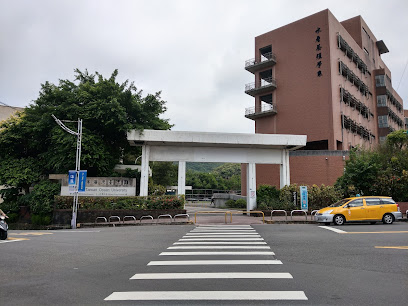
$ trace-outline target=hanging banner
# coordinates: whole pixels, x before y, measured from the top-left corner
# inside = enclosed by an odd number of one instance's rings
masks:
[[[79,171],[78,188],[78,192],[85,192],[86,188],[87,170],[81,170]]]
[[[308,197],[307,186],[300,186],[300,194],[301,206],[301,210],[308,211]]]

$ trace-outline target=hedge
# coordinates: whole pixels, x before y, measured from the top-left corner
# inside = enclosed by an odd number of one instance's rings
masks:
[[[123,209],[130,210],[163,209],[184,209],[184,197],[180,197],[172,195],[165,195],[161,196],[156,196],[140,197],[136,196],[128,197],[79,197],[79,209],[90,210],[101,210],[108,209],[119,210]],[[72,208],[73,202],[73,197],[65,196],[55,196],[55,209],[68,209]]]

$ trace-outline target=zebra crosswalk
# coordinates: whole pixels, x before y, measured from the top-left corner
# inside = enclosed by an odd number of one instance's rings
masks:
[[[255,279],[269,281],[289,280],[294,279],[290,273],[279,271],[270,271],[274,265],[283,265],[282,261],[275,258],[275,254],[260,235],[249,225],[222,225],[206,226],[202,225],[193,229],[159,255],[164,260],[156,260],[148,262],[147,267],[161,266],[164,270],[178,265],[177,272],[170,272],[164,271],[148,273],[136,273],[129,280],[139,282],[155,280],[168,280],[172,281],[189,280],[191,290],[160,290],[165,288],[157,287],[157,290],[147,291],[134,291],[114,292],[105,298],[105,301],[229,301],[255,300],[260,301],[285,300],[290,301],[309,300],[303,291],[293,290],[249,290],[227,290],[235,287],[232,282],[242,279]],[[198,282],[207,279],[217,280],[217,290],[192,290],[198,288],[193,282]],[[200,266],[202,271],[193,269]],[[167,260],[170,256],[173,260]],[[244,266],[246,270],[242,270]]]

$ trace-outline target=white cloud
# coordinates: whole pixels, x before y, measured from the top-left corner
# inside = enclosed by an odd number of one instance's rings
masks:
[[[153,93],[161,90],[163,99],[167,101],[168,112],[163,117],[170,118],[175,130],[242,132],[254,132],[254,123],[244,117],[245,108],[253,105],[254,99],[244,93],[244,84],[253,81],[253,75],[244,70],[244,60],[254,57],[254,37],[327,8],[341,21],[359,15],[363,17],[378,39],[383,39],[391,52],[382,56],[392,72],[394,87],[400,82],[407,56],[408,43],[403,34],[408,27],[408,20],[405,15],[408,5],[405,1],[326,1],[276,0],[272,1],[218,0],[181,0],[173,1],[157,0],[143,1],[109,0],[22,1],[0,0],[0,100],[10,105],[23,106],[37,98],[41,83],[47,81],[56,82],[60,79],[72,79],[75,68],[92,72],[97,71],[107,76],[118,67],[120,79],[134,81],[137,87],[147,93]],[[406,71],[398,91],[408,109],[408,71]]]

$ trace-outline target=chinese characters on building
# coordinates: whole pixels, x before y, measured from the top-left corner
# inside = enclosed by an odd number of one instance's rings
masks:
[[[322,47],[320,43],[321,39],[320,32],[321,34],[321,28],[319,27],[315,30],[315,34],[317,35],[315,40],[316,44],[316,62],[317,60],[316,67],[318,68],[317,75],[319,77],[323,76],[322,75],[321,66],[322,68],[322,51],[321,53]]]

